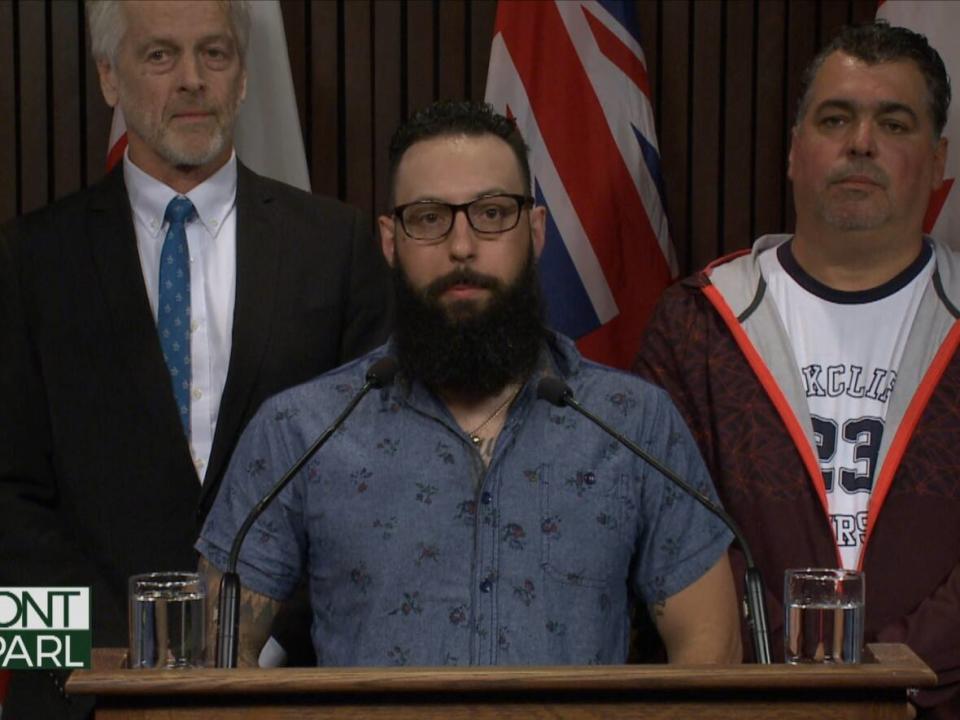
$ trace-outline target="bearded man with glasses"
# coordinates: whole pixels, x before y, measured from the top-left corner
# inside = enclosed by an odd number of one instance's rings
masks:
[[[279,604],[305,575],[310,578],[314,645],[320,665],[500,665],[622,663],[628,656],[630,607],[637,601],[649,607],[672,662],[740,662],[741,650],[733,583],[725,552],[731,537],[721,523],[651,469],[569,412],[537,400],[537,384],[545,376],[561,377],[585,403],[712,498],[715,492],[691,437],[665,394],[637,378],[581,359],[572,341],[545,328],[536,263],[544,246],[545,208],[534,206],[525,146],[514,124],[484,104],[438,102],[398,129],[391,145],[392,212],[379,218],[383,253],[395,272],[398,320],[391,342],[365,357],[268,401],[245,433],[198,545],[209,588],[216,588],[235,534],[252,506],[335,417],[375,362],[392,354],[401,367],[395,384],[367,398],[256,522],[238,558],[242,588],[240,663],[253,663]]]

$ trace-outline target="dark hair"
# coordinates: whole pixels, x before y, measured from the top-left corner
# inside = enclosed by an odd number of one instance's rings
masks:
[[[478,136],[489,134],[500,138],[506,142],[513,151],[519,165],[524,184],[524,194],[531,191],[531,175],[527,153],[528,149],[514,121],[498,113],[491,104],[466,101],[439,100],[417,112],[397,129],[392,138],[389,148],[389,168],[392,199],[394,194],[397,169],[404,154],[414,143],[438,137],[457,135]]]
[[[803,90],[798,107],[796,123],[800,123],[808,107],[810,89],[815,78],[826,58],[837,50],[871,65],[889,62],[913,60],[925,79],[930,99],[929,105],[936,137],[939,137],[946,123],[951,97],[950,82],[943,61],[938,53],[928,42],[925,36],[905,28],[889,25],[884,19],[865,24],[845,27],[834,39],[819,51],[805,71],[802,84]]]

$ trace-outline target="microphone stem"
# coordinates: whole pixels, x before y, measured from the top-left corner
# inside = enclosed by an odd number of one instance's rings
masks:
[[[237,666],[240,612],[240,584],[236,569],[242,544],[248,532],[256,520],[283,489],[342,424],[368,392],[381,381],[368,379],[336,419],[308,448],[249,513],[234,539],[230,552],[227,570],[223,575],[220,583],[219,610],[216,662],[217,667],[233,668]]]

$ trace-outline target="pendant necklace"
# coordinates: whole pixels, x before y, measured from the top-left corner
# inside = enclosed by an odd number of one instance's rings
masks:
[[[521,386],[513,392],[494,410],[492,414],[476,427],[472,431],[468,432],[471,441],[475,446],[479,446],[481,442],[481,438],[478,433],[492,421],[497,417],[509,406],[519,393]]]

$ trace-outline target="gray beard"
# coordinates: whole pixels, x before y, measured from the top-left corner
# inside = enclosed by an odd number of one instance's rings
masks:
[[[205,148],[192,151],[175,147],[172,143],[168,142],[166,138],[167,133],[162,130],[158,137],[150,139],[151,145],[163,159],[174,166],[183,167],[197,167],[205,165],[219,156],[227,145],[230,139],[222,127],[218,125]]]
[[[163,126],[149,130],[142,126],[136,113],[123,110],[124,118],[129,129],[133,130],[156,154],[172,166],[179,167],[200,167],[216,159],[232,141],[236,118],[236,113],[228,119],[228,124],[222,125],[218,122],[204,147],[192,150],[178,147],[169,128]]]
[[[827,224],[836,229],[844,231],[863,231],[875,229],[883,224],[888,218],[888,214],[881,209],[843,209],[834,207],[824,202],[819,208],[821,216]]]

